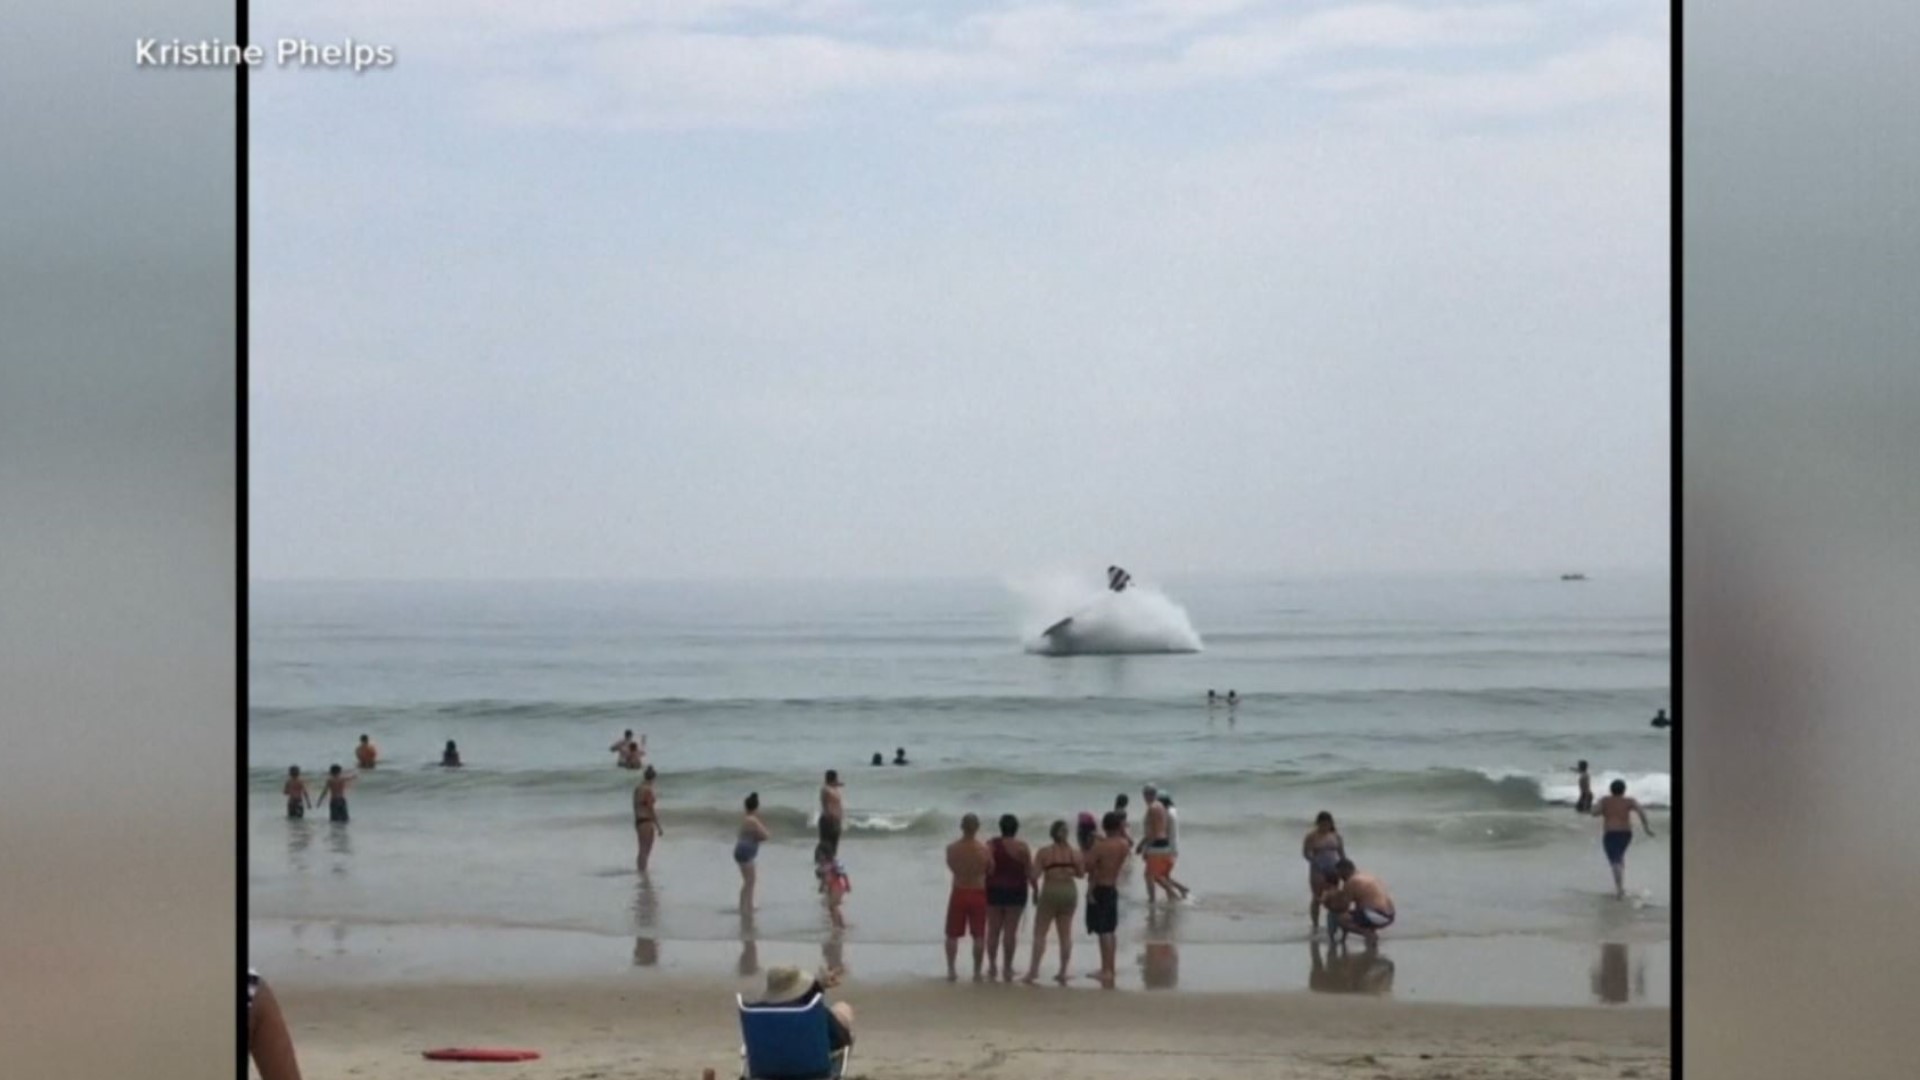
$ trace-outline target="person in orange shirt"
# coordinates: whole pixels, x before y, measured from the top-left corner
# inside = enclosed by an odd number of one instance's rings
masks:
[[[358,768],[362,770],[370,770],[376,767],[378,756],[378,751],[376,745],[372,744],[368,735],[362,733],[359,743],[354,752]]]

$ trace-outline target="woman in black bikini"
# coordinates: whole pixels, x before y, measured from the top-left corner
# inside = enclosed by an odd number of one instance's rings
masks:
[[[637,870],[641,875],[647,874],[650,857],[656,837],[663,833],[657,818],[654,782],[657,775],[653,767],[647,766],[643,773],[643,780],[634,794],[635,825],[638,842]]]
[[[1030,887],[1031,851],[1025,843],[1017,839],[1018,821],[1014,815],[1006,814],[999,819],[1000,835],[988,843],[992,861],[985,881],[987,896],[986,952],[989,980],[996,975],[996,957],[999,977],[1006,981],[1014,979],[1013,962],[1018,940],[1018,933]]]
[[[1054,981],[1065,986],[1069,980],[1067,972],[1070,961],[1073,919],[1079,904],[1076,879],[1085,875],[1085,868],[1079,852],[1070,844],[1067,822],[1060,820],[1053,823],[1050,829],[1052,843],[1034,855],[1032,873],[1036,915],[1035,931],[1029,970],[1023,981],[1028,984],[1035,983],[1044,957],[1048,928],[1053,926],[1060,944],[1060,969]]]

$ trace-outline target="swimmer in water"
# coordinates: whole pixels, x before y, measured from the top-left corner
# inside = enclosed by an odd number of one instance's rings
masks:
[[[462,760],[456,742],[450,739],[446,742],[440,764],[442,768],[457,768],[462,767]]]
[[[354,751],[358,768],[364,771],[376,768],[378,756],[377,747],[371,743],[370,738],[367,734],[362,734]]]
[[[617,767],[636,770],[644,767],[644,751],[645,739],[643,735],[637,742],[633,730],[626,730],[622,737],[609,747],[610,752],[617,753]]]
[[[898,766],[904,766],[910,764],[907,757],[907,754],[904,748],[897,748],[892,764]]]
[[[1340,860],[1345,858],[1344,841],[1337,829],[1333,815],[1323,810],[1317,815],[1315,825],[1305,836],[1302,847],[1303,858],[1309,863],[1310,921],[1318,931],[1322,904],[1321,897],[1337,886],[1336,867]],[[1334,928],[1333,920],[1328,921],[1329,934]]]

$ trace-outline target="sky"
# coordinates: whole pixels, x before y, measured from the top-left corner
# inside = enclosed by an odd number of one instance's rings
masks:
[[[250,571],[257,579],[779,578],[1012,575],[1121,562],[1143,579],[1205,574],[1517,573],[1667,568],[1670,531],[1669,27],[1666,3],[1640,0],[1426,3],[1224,0],[969,4],[868,0],[328,0],[289,0],[255,11],[255,42],[286,35],[393,45],[395,67],[365,74],[263,69],[251,75]]]

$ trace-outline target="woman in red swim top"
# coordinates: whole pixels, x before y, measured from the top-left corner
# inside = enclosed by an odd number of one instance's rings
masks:
[[[1004,982],[1014,978],[1014,956],[1018,941],[1018,934],[1030,887],[1031,851],[1026,843],[1017,839],[1018,819],[1008,813],[999,819],[1000,835],[988,843],[992,861],[986,880],[988,909],[986,949],[989,979],[994,978],[997,972]]]

